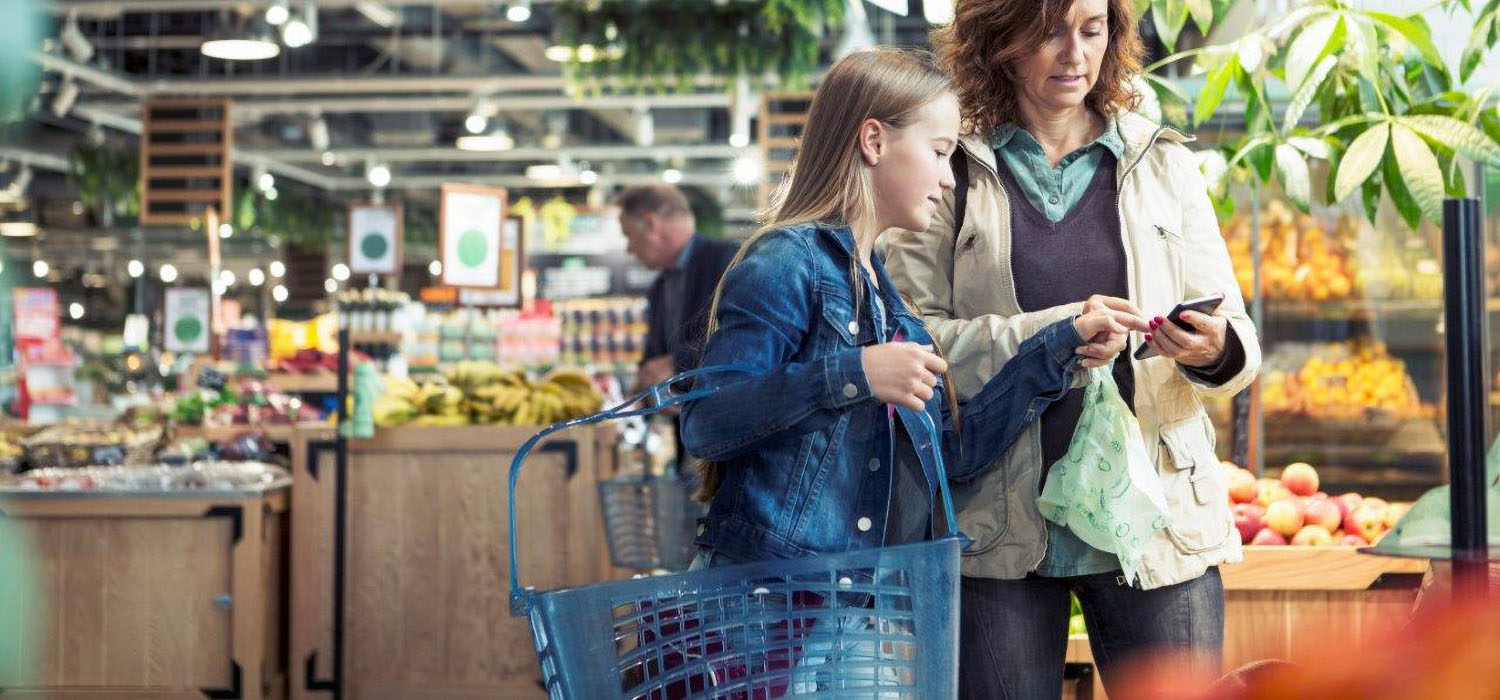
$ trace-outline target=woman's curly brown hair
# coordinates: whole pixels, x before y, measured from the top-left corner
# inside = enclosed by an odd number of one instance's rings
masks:
[[[1020,124],[1019,81],[1013,68],[1047,40],[1050,30],[1061,25],[1075,0],[957,0],[953,23],[933,30],[932,39],[940,66],[952,76],[954,88],[959,98],[967,133],[986,134],[1004,124]],[[1108,116],[1119,110],[1135,110],[1141,97],[1130,81],[1141,69],[1145,52],[1133,15],[1132,0],[1108,0],[1108,46],[1095,86],[1085,98],[1085,104],[1100,116]]]

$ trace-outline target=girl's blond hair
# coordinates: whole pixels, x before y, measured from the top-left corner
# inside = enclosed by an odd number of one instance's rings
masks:
[[[727,269],[732,270],[766,232],[806,223],[873,226],[876,219],[875,198],[870,170],[865,166],[858,141],[861,126],[871,118],[895,131],[910,125],[923,107],[952,90],[949,78],[924,55],[888,47],[854,53],[836,62],[822,79],[812,101],[790,174],[778,187],[769,209],[762,214],[763,225],[743,243]],[[723,481],[722,465],[705,462],[700,467],[700,483],[696,498],[703,502],[710,501]],[[862,308],[864,287],[859,269],[862,253],[874,246],[874,241],[855,239],[858,249],[849,262],[856,310]],[[711,336],[718,328],[717,313],[723,290],[722,278],[713,298],[706,332]]]

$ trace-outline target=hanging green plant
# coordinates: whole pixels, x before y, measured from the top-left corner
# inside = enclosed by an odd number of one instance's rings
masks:
[[[70,159],[71,168],[69,178],[78,191],[80,201],[96,213],[105,226],[112,225],[116,216],[136,216],[139,211],[139,163],[137,150],[130,148],[112,148],[107,144],[96,144],[83,139],[75,147]]]
[[[560,47],[568,53],[564,71],[575,88],[598,88],[608,79],[620,79],[628,90],[688,88],[694,78],[703,74],[733,77],[778,74],[781,84],[798,88],[819,64],[820,50],[826,27],[842,21],[846,0],[735,0],[685,3],[674,0],[563,0],[554,10]]]
[[[284,243],[310,248],[318,248],[337,241],[339,232],[334,211],[341,209],[326,202],[302,195],[289,189],[278,193],[278,198],[273,201],[258,197],[258,207],[253,219],[265,234],[279,237]]]

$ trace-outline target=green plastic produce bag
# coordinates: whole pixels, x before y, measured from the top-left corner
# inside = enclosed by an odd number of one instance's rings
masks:
[[[1127,581],[1138,581],[1137,565],[1148,541],[1170,522],[1162,483],[1145,448],[1137,420],[1121,396],[1108,366],[1089,370],[1089,382],[1084,390],[1084,407],[1066,455],[1051,467],[1037,504],[1044,518],[1068,528],[1090,546],[1117,555]]]

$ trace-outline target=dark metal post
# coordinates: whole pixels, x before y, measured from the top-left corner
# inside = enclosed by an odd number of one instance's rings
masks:
[[[1444,205],[1445,312],[1451,524],[1455,598],[1468,599],[1484,595],[1487,545],[1486,490],[1483,480],[1485,447],[1484,419],[1488,381],[1484,375],[1485,313],[1483,240],[1478,199],[1445,199]]]

